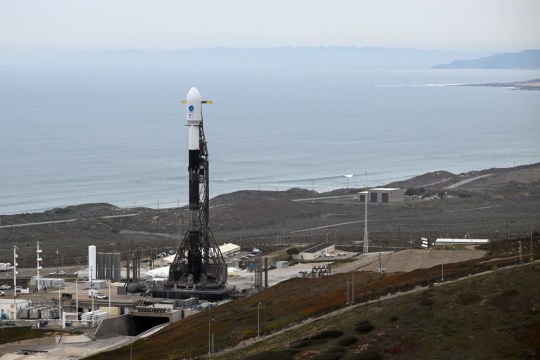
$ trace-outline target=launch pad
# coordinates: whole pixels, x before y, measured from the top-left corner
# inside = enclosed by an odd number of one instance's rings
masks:
[[[232,290],[227,288],[220,288],[222,289],[208,290],[168,289],[157,289],[151,290],[151,296],[156,298],[169,299],[175,300],[178,299],[187,299],[192,297],[196,297],[200,300],[213,301],[220,301],[228,298],[231,296]]]
[[[162,289],[152,290],[152,296],[174,299],[181,299],[195,296],[208,300],[214,299],[218,300],[228,297],[231,291],[226,287],[227,275],[227,265],[209,226],[209,173],[208,150],[203,127],[202,104],[212,103],[209,101],[202,101],[199,91],[194,87],[188,92],[187,100],[183,101],[187,107],[186,119],[189,130],[189,162],[188,166],[189,180],[189,214],[190,218],[189,227],[178,249],[174,260],[169,269],[169,276]]]

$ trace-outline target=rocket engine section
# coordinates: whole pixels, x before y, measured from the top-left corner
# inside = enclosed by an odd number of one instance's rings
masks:
[[[202,101],[198,88],[192,87],[188,93],[187,100],[183,101],[187,106],[187,111],[186,115],[189,135],[189,161],[188,165],[189,181],[189,202],[190,224],[174,260],[170,267],[169,276],[166,287],[175,288],[215,289],[224,287],[227,279],[227,266],[208,224],[209,216],[209,176],[208,154],[203,127],[202,104],[208,104],[212,101]]]

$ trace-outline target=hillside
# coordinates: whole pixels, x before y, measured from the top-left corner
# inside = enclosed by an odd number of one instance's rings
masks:
[[[531,226],[540,227],[540,163],[504,169],[493,169],[457,174],[441,171],[425,174],[406,181],[387,184],[404,188],[423,187],[430,193],[448,193],[444,199],[422,198],[388,206],[372,206],[369,211],[370,237],[375,247],[381,244],[398,247],[407,246],[409,241],[418,239],[422,236],[434,237],[447,236],[462,237],[465,232],[497,240],[529,234]],[[175,249],[187,229],[189,219],[187,208],[156,209],[138,208],[123,209],[107,204],[86,204],[72,207],[53,209],[45,212],[14,215],[0,215],[0,236],[2,243],[0,262],[11,262],[13,245],[19,246],[19,264],[24,267],[34,267],[36,242],[40,241],[46,268],[55,266],[57,249],[63,265],[76,265],[84,262],[87,245],[96,245],[99,251],[121,251],[124,257],[136,250],[139,256],[147,257],[165,250]],[[362,239],[364,210],[352,197],[361,189],[348,188],[326,193],[320,193],[299,189],[284,191],[240,191],[211,199],[210,224],[218,243],[233,242],[247,248],[254,246],[272,247],[278,244],[301,244],[331,240],[339,245]],[[326,201],[292,201],[296,199],[317,198],[347,194],[345,198]]]
[[[440,64],[432,67],[436,69],[540,69],[540,50],[525,50],[517,53],[507,53],[494,55],[471,60],[457,60],[447,64]]]
[[[440,267],[415,271],[410,273],[381,276],[375,273],[357,272],[355,279],[357,289],[356,306],[346,305],[345,282],[351,279],[351,274],[341,274],[310,279],[292,279],[251,297],[235,301],[193,316],[174,324],[146,340],[139,341],[133,345],[133,359],[159,358],[164,359],[196,358],[207,353],[208,323],[212,318],[216,352],[246,340],[250,340],[237,350],[212,357],[218,359],[280,359],[376,359],[447,358],[452,359],[475,358],[487,359],[536,358],[540,353],[540,313],[538,309],[539,295],[536,288],[540,282],[540,265],[536,263],[521,267],[496,270],[488,275],[470,277],[466,275],[498,268],[496,262],[476,264],[468,262],[447,266],[446,281],[465,275],[464,279],[437,286],[426,286],[440,278]],[[130,348],[126,347],[91,357],[91,359],[122,359],[130,357]],[[257,305],[260,301],[260,333],[264,336],[261,341],[253,342],[257,332]],[[303,324],[283,332],[279,331],[293,324]],[[400,296],[386,296],[395,293],[413,291]],[[370,299],[379,299],[374,302],[362,303]]]
[[[416,293],[397,298],[388,298],[367,307],[361,305],[343,314],[321,320],[264,341],[245,349],[229,353],[215,359],[258,359],[269,358],[272,351],[286,356],[294,354],[294,359],[409,359],[413,358],[434,359],[488,359],[538,358],[540,354],[540,314],[537,307],[540,297],[530,286],[536,287],[540,280],[540,265],[536,265],[518,269],[501,270],[489,275],[422,290]],[[344,334],[335,338],[328,336],[332,331]]]
[[[445,191],[449,191],[454,193],[467,192],[480,194],[494,198],[518,199],[521,198],[536,198],[540,197],[540,163],[527,165],[510,168],[494,168],[478,171],[473,171],[465,173],[455,174],[445,171],[437,171],[424,174],[404,181],[395,182],[385,185],[391,187],[400,187],[404,188],[417,187],[423,187],[434,192]]]

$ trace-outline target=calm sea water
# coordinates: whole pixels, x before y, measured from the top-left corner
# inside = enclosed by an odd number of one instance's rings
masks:
[[[459,172],[540,162],[540,92],[511,90],[502,88],[452,86],[456,84],[513,81],[540,78],[540,71],[476,70],[386,70],[340,69],[280,71],[239,70],[227,72],[188,73],[185,69],[96,69],[41,67],[6,67],[0,70],[0,214],[40,211],[54,207],[93,202],[106,202],[121,206],[173,207],[187,202],[187,132],[184,107],[180,103],[191,86],[197,86],[205,98],[214,100],[214,104],[204,107],[205,129],[210,154],[211,196],[246,189],[277,190],[300,187],[324,191],[347,186],[346,174],[355,174],[348,181],[348,187],[375,186],[436,170]]]

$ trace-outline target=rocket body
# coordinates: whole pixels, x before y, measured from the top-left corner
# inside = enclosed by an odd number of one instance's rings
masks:
[[[189,207],[192,213],[192,220],[195,221],[198,216],[197,212],[199,209],[200,198],[199,187],[200,150],[200,126],[202,122],[202,106],[201,95],[197,88],[193,87],[188,92],[186,103],[186,118],[187,122],[189,139],[188,138],[189,152],[189,162],[188,166],[189,178]]]

